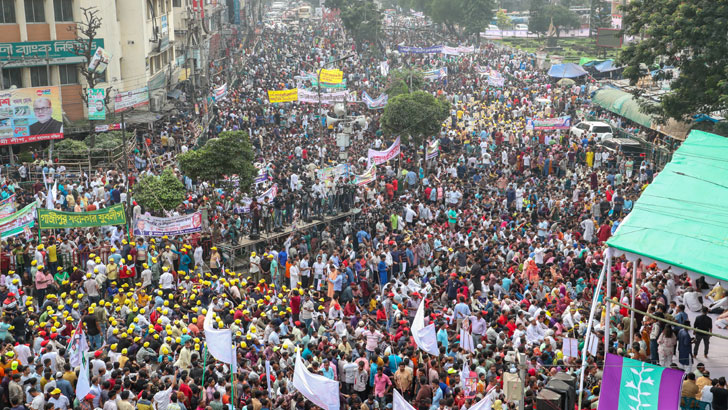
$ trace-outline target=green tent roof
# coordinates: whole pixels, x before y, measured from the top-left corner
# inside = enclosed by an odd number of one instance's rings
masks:
[[[601,89],[596,91],[592,99],[592,103],[596,104],[607,110],[629,119],[648,128],[652,128],[652,120],[650,115],[643,113],[640,109],[639,104],[630,93],[615,89]]]
[[[615,234],[606,242],[610,247],[642,256],[686,270],[728,281],[728,204],[728,138],[700,131],[694,130],[678,150],[674,153],[673,158],[644,191],[631,212],[619,226]]]

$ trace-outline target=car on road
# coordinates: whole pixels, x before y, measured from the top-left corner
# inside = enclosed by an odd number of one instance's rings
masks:
[[[645,156],[645,151],[639,141],[628,138],[613,138],[604,140],[597,145],[603,148],[613,154],[609,157],[615,158],[617,153],[621,152],[626,158],[630,158],[634,160]]]
[[[608,123],[600,121],[583,121],[569,128],[571,135],[579,138],[580,139],[594,135],[597,142],[613,138],[614,134],[613,128]]]
[[[528,31],[528,25],[526,24],[517,24],[514,26],[514,30],[519,31]]]

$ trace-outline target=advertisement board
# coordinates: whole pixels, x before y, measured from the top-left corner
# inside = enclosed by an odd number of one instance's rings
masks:
[[[128,109],[135,108],[149,104],[149,91],[148,86],[136,89],[119,93],[114,97],[115,106],[114,111],[118,113]]]
[[[88,90],[88,120],[106,120],[106,114],[104,102],[105,100],[105,88],[92,88]]]
[[[60,87],[51,86],[47,87],[25,88],[0,91],[0,145],[7,145],[57,139],[63,139],[63,130],[62,107]]]

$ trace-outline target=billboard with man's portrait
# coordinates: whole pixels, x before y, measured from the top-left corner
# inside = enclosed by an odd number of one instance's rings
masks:
[[[28,88],[5,90],[0,90],[0,145],[7,145],[58,139],[63,139],[63,126],[61,92],[60,87],[49,86],[45,87]]]

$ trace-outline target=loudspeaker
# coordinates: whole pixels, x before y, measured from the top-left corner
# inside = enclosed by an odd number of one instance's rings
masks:
[[[258,234],[250,234],[249,237],[251,240],[256,240],[260,239],[260,235]]]
[[[562,397],[562,401],[564,405],[563,409],[573,409],[575,405],[576,398],[575,389],[565,382],[560,380],[551,380],[546,386],[546,388],[557,393]]]
[[[575,391],[577,386],[577,381],[576,376],[566,373],[558,373],[554,376],[553,376],[552,380],[559,380],[564,382],[571,386]]]
[[[554,410],[558,409],[560,410],[564,409],[563,405],[562,398],[559,394],[548,389],[542,389],[539,393],[536,399],[536,410]]]

